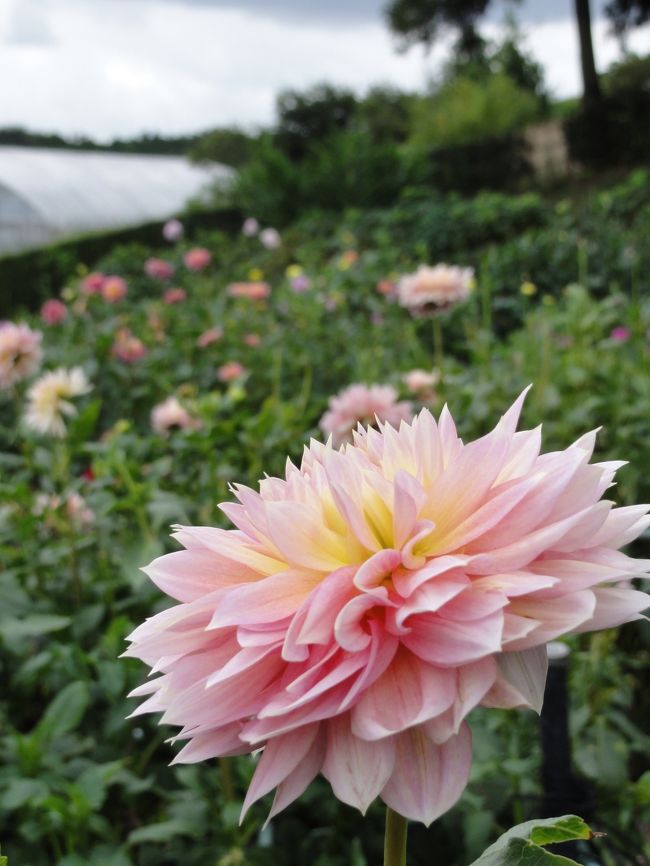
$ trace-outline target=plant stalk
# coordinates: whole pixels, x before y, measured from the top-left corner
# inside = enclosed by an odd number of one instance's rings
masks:
[[[387,806],[386,815],[384,853],[384,866],[406,866],[406,848],[408,823],[407,819]]]

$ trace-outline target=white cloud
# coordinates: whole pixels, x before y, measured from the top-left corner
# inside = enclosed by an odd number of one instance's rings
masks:
[[[184,133],[232,123],[255,127],[272,121],[276,92],[285,87],[301,88],[326,80],[362,91],[374,83],[388,83],[408,89],[420,88],[440,64],[446,48],[440,47],[427,57],[418,47],[405,55],[396,54],[392,39],[381,19],[351,22],[346,26],[263,17],[249,10],[167,0],[5,0],[0,6],[0,80],[12,83],[0,89],[0,126],[19,124],[35,129],[108,138],[149,132]],[[555,22],[528,27],[530,48],[544,61],[552,87],[559,96],[575,93],[579,90],[578,57],[573,23]],[[12,41],[17,10],[28,8],[31,16],[38,5],[39,17],[31,32],[49,34],[48,43]],[[616,43],[606,36],[604,23],[595,25],[596,54],[601,66],[616,54]],[[647,28],[634,35],[631,45],[650,50],[650,33]]]

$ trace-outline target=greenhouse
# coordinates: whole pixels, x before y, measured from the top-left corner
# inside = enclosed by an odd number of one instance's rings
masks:
[[[101,230],[130,226],[167,218],[182,210],[190,200],[199,198],[210,184],[229,181],[231,170],[223,165],[197,166],[182,157],[57,150],[7,146],[0,148],[0,255],[46,244],[58,238]]]

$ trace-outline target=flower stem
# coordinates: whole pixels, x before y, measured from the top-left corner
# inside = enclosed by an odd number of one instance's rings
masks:
[[[434,316],[432,320],[433,328],[434,363],[438,370],[441,382],[443,379],[444,353],[442,324],[439,316]]]
[[[384,866],[406,866],[406,849],[408,820],[387,806],[386,815],[384,853]]]

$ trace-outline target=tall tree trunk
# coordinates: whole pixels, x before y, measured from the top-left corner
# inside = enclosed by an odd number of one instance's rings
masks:
[[[590,0],[574,0],[579,35],[582,73],[583,79],[583,97],[585,105],[592,105],[600,100],[601,92],[599,80],[595,65],[591,29],[591,21]]]

